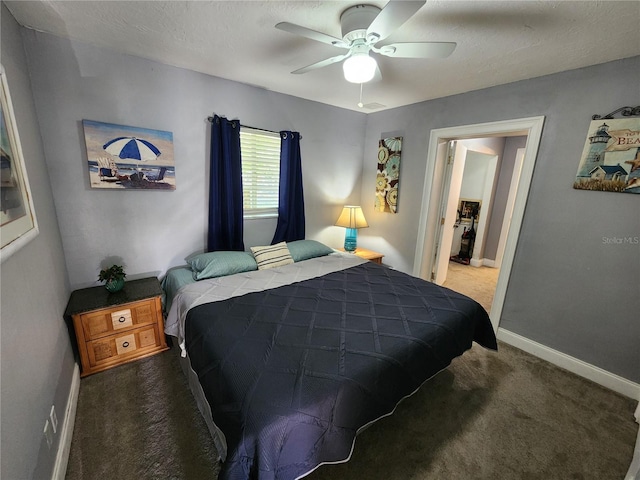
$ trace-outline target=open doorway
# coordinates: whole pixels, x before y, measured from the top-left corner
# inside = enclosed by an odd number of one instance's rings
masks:
[[[495,258],[485,259],[485,252],[496,251],[496,247],[488,241],[498,219],[504,213],[497,208],[503,203],[500,197],[505,194],[498,187],[501,175],[508,166],[509,162],[504,153],[506,140],[503,136],[484,139],[456,141],[458,147],[453,150],[458,154],[454,160],[463,164],[461,177],[451,175],[449,201],[455,209],[455,215],[445,219],[444,230],[451,227],[453,233],[451,241],[441,242],[436,263],[435,282],[474,299],[490,312],[499,273],[499,265],[495,265]],[[490,261],[491,265],[485,265],[485,260]]]
[[[456,144],[449,149],[455,152],[449,189],[447,212],[454,210],[455,214],[446,213],[437,255],[434,282],[464,294],[476,300],[490,313],[513,209],[513,202],[517,190],[527,136],[506,136],[452,141]],[[452,235],[444,235],[451,231]]]
[[[414,268],[414,275],[433,281],[443,283],[442,269],[447,270],[453,238],[453,225],[456,221],[464,163],[455,161],[455,150],[469,149],[469,140],[481,138],[499,138],[523,136],[527,138],[512,200],[512,214],[500,220],[500,233],[507,220],[506,235],[500,248],[499,242],[495,250],[504,249],[500,254],[500,267],[490,314],[494,330],[497,331],[509,277],[519,235],[520,228],[538,149],[544,117],[531,118],[440,129],[431,132],[419,229]],[[478,261],[485,258],[483,247],[474,255]],[[494,198],[495,185],[493,185],[491,198]],[[508,186],[513,186],[511,177]],[[507,194],[505,204],[509,202]]]
[[[499,137],[489,138],[458,140],[449,140],[448,157],[440,159],[445,165],[445,176],[440,208],[441,214],[440,230],[434,254],[435,260],[432,280],[439,285],[443,285],[447,278],[449,264],[451,257],[457,257],[461,263],[471,264],[475,267],[481,266],[486,237],[493,217],[498,215],[491,215],[496,189],[500,160],[503,154],[506,139]],[[473,238],[469,238],[469,233],[473,233]]]

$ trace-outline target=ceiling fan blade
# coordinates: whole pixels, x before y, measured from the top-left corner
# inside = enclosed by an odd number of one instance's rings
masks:
[[[302,74],[312,70],[324,67],[341,61],[345,59],[351,55],[349,51],[347,54],[335,56],[307,66],[291,72],[293,74]]]
[[[366,38],[368,39],[372,36],[378,37],[373,43],[384,39],[387,37],[414,15],[426,2],[426,0],[414,1],[400,1],[391,0],[387,4],[380,12],[370,25],[367,30]]]
[[[312,30],[308,28],[287,22],[282,22],[275,25],[275,27],[281,30],[308,38],[320,42],[342,48],[349,48],[349,46],[340,39],[323,33]]]
[[[398,43],[386,45],[377,49],[373,49],[379,54],[391,57],[404,58],[444,58],[449,56],[455,49],[457,45],[455,42],[422,42],[420,43]]]

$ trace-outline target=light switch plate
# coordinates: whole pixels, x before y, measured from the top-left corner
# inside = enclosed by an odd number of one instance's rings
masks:
[[[52,405],[49,418],[50,420],[54,435],[57,432],[58,422],[57,416],[55,411],[55,407],[56,406]]]
[[[44,435],[46,439],[48,447],[51,448],[51,447],[53,443],[53,432],[51,424],[48,418],[45,423],[44,430]]]

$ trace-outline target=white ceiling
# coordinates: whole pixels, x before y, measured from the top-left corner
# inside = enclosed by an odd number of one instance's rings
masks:
[[[340,63],[299,75],[290,74],[294,70],[345,51],[275,29],[274,24],[284,21],[294,23],[337,37],[341,37],[339,17],[342,11],[358,1],[68,1],[5,1],[17,21],[24,26],[101,46],[118,51],[299,97],[358,111],[359,85],[345,82]],[[385,107],[362,109],[366,113],[628,57],[640,55],[640,1],[482,1],[429,0],[412,18],[381,44],[398,42],[457,41],[457,49],[446,59],[427,60],[377,57],[383,80],[364,84],[364,104],[379,103]],[[387,0],[365,2],[383,8]]]

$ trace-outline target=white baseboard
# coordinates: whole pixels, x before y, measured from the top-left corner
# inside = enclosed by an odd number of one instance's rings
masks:
[[[470,261],[470,265],[474,267],[478,267],[483,266],[483,260],[481,259],[477,259],[471,258]]]
[[[640,385],[624,378],[597,367],[531,340],[502,328],[498,328],[497,337],[504,342],[542,359],[601,385],[628,397],[636,400],[640,400]]]
[[[80,373],[78,364],[76,363],[74,368],[72,382],[65,410],[64,418],[61,430],[60,439],[54,467],[52,475],[52,480],[65,480],[66,473],[70,452],[71,444],[75,421],[80,384]]]
[[[475,267],[479,267],[484,266],[494,268],[496,267],[496,263],[495,260],[485,258],[479,259],[470,258],[470,265]]]

